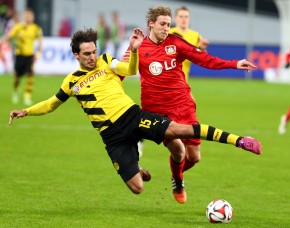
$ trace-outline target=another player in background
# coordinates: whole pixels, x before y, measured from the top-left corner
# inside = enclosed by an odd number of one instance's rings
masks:
[[[158,6],[149,9],[147,13],[147,25],[150,31],[149,36],[144,39],[139,49],[139,68],[141,84],[141,101],[142,109],[168,117],[174,121],[185,124],[198,124],[196,113],[196,104],[191,94],[191,90],[186,81],[182,67],[183,61],[187,59],[200,66],[211,69],[221,69],[234,68],[242,70],[250,70],[256,66],[244,59],[239,61],[237,60],[224,60],[210,55],[206,52],[202,52],[196,47],[190,44],[178,36],[169,33],[171,22],[171,11],[169,7],[163,6]],[[168,148],[171,153],[170,158],[170,164],[172,172],[172,186],[175,199],[180,203],[186,202],[186,193],[184,188],[183,173],[195,165],[200,159],[200,139],[164,139],[164,145]]]
[[[138,55],[137,51],[144,37],[142,30],[136,29],[130,38],[130,47],[131,51],[130,56],[129,63],[120,62],[108,54],[104,54],[98,57],[96,56],[97,50],[96,46],[97,34],[93,29],[88,29],[83,31],[77,31],[73,36],[71,42],[72,51],[79,64],[80,68],[76,71],[69,74],[64,80],[58,93],[47,100],[34,105],[34,106],[21,110],[14,110],[10,112],[9,124],[11,124],[14,118],[18,118],[33,115],[43,115],[53,111],[71,97],[75,97],[85,113],[86,113],[93,127],[99,131],[113,165],[129,188],[133,193],[138,194],[143,191],[143,180],[150,180],[150,175],[140,168],[138,162],[137,147],[137,143],[142,137],[153,141],[160,144],[164,138],[200,138],[221,143],[231,144],[257,154],[261,154],[261,148],[260,143],[251,138],[246,138],[228,133],[210,126],[201,124],[191,125],[179,124],[163,116],[142,110],[133,101],[124,91],[121,80],[118,75],[135,75],[138,70]]]
[[[112,23],[110,32],[111,38],[111,40],[114,46],[114,53],[113,55],[116,59],[118,56],[118,52],[120,45],[123,40],[125,36],[125,26],[124,24],[119,17],[119,15],[117,11],[113,11],[112,14]]]
[[[287,126],[290,119],[290,106],[286,114],[283,114],[281,117],[280,124],[278,128],[278,132],[281,134],[285,134],[286,132]],[[290,64],[290,48],[286,54],[285,68],[289,68]]]
[[[176,26],[170,29],[168,33],[173,34],[180,36],[188,42],[193,45],[200,49],[202,51],[206,51],[207,45],[208,47],[209,42],[206,38],[202,37],[198,32],[189,28],[190,20],[190,12],[188,8],[184,6],[181,7],[176,9],[175,14],[175,22]],[[182,68],[187,80],[188,80],[190,69],[191,63],[192,62],[186,59],[183,63],[183,67]]]
[[[100,14],[98,18],[97,32],[98,34],[98,54],[100,55],[104,53],[107,47],[107,44],[110,38],[110,30],[106,22],[104,14]]]
[[[26,74],[27,76],[26,86],[24,96],[24,101],[25,105],[31,105],[32,103],[31,96],[32,98],[33,78],[34,73],[33,70],[33,63],[40,57],[42,50],[42,41],[43,37],[42,30],[34,21],[34,14],[33,10],[28,8],[24,13],[24,22],[20,22],[15,24],[11,29],[7,36],[6,35],[6,40],[10,41],[14,39],[15,50],[14,51],[15,56],[14,73],[14,90],[12,98],[13,103],[19,103],[19,86],[21,77]],[[34,42],[38,40],[38,46],[37,51],[38,52],[34,53]]]

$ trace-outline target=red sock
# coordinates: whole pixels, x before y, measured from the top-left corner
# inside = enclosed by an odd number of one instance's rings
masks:
[[[183,160],[185,160],[182,172],[185,172],[186,171],[195,165],[196,164],[192,162],[187,159],[187,157],[185,157],[185,159]]]
[[[290,108],[289,108],[287,113],[286,116],[286,121],[287,123],[290,119]]]
[[[180,163],[178,163],[175,161],[174,160],[170,154],[170,167],[172,172],[172,176],[176,179],[183,179],[183,174],[182,172],[185,160],[185,159]]]

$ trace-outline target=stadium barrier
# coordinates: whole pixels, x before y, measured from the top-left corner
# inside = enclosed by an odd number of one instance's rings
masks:
[[[52,37],[44,37],[43,46],[43,50],[41,58],[35,63],[35,73],[39,75],[65,75],[78,68],[78,63],[71,51],[70,44],[70,38]],[[270,72],[266,69],[277,69],[281,64],[281,57],[278,46],[254,46],[247,59],[256,64],[258,68],[251,73],[251,77],[255,79],[264,79],[266,72]],[[212,55],[225,59],[241,59],[246,58],[246,46],[237,44],[215,44],[211,43],[208,48],[208,52]],[[220,77],[243,78],[248,77],[247,72],[243,71],[238,71],[233,69],[223,70],[210,70],[192,64],[190,74],[191,76]],[[1,50],[0,67],[0,74],[13,71],[13,62],[12,49],[6,45],[0,45]],[[122,55],[126,50],[128,46],[128,41],[124,41],[120,48],[117,58],[121,58]],[[112,53],[113,51],[111,46],[107,48],[108,53]]]

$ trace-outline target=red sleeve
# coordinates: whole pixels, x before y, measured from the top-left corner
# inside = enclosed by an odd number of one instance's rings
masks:
[[[226,60],[216,57],[212,56],[206,52],[203,52],[199,50],[199,49],[182,39],[179,39],[178,43],[181,45],[177,45],[180,47],[179,52],[182,59],[187,59],[196,64],[202,67],[210,69],[225,69],[232,68],[236,69],[237,67],[238,60]]]
[[[286,56],[286,63],[290,63],[290,54],[289,52]]]

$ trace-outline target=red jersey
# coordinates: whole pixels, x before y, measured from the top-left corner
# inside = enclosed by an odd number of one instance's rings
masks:
[[[139,54],[139,71],[141,79],[141,101],[142,109],[162,114],[174,111],[174,108],[180,105],[188,104],[190,105],[194,103],[191,94],[191,90],[186,81],[185,76],[182,70],[182,62],[186,59],[200,66],[211,69],[217,69],[236,68],[238,60],[231,61],[213,57],[206,52],[200,52],[197,48],[178,36],[170,34],[161,44],[156,44],[149,39],[150,38],[146,36],[138,50]]]
[[[290,62],[290,50],[286,55],[286,64],[289,64]]]

